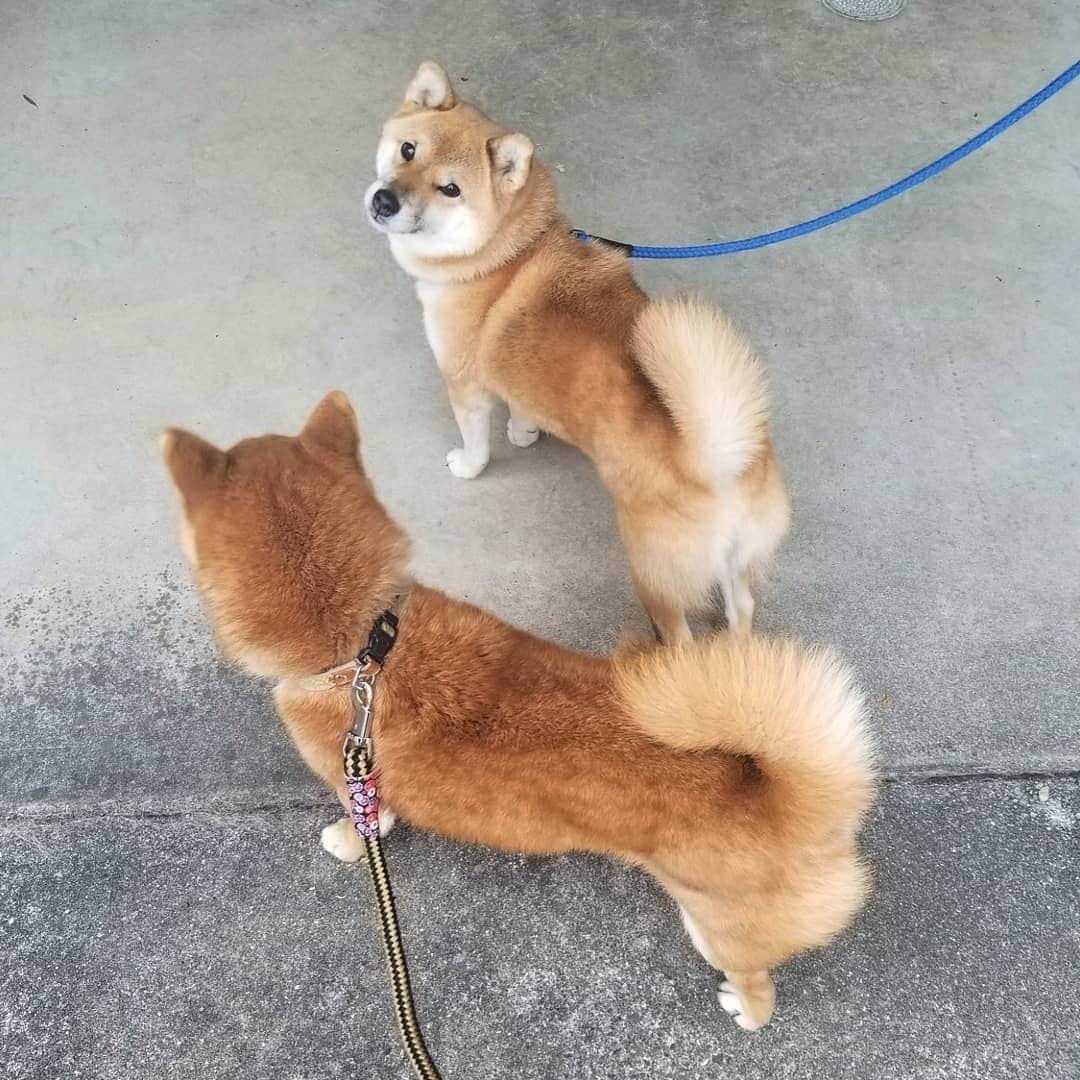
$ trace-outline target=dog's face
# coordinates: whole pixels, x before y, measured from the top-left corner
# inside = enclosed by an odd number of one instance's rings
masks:
[[[369,629],[364,623],[374,590],[381,590],[407,557],[407,541],[379,504],[363,471],[355,416],[346,396],[336,391],[322,400],[297,438],[269,435],[245,440],[225,452],[189,432],[169,428],[162,437],[162,454],[181,502],[181,541],[225,653],[255,674],[273,677],[314,673],[350,658]]]
[[[400,110],[384,125],[376,157],[377,180],[369,186],[365,199],[369,219],[376,229],[389,235],[395,244],[419,257],[471,256],[488,244],[530,176],[534,146],[526,135],[505,132],[470,105],[457,101],[446,72],[436,62],[423,63],[409,86]]]

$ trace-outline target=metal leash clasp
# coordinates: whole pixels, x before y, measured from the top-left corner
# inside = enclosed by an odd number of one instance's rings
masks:
[[[346,737],[346,744],[361,745],[369,752],[371,748],[371,738],[370,734],[373,710],[375,671],[368,670],[366,665],[359,665],[352,682],[351,688],[354,710],[353,724]]]

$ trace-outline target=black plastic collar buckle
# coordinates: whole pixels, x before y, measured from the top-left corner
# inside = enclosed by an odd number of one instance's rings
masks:
[[[398,617],[393,611],[388,609],[377,618],[372,628],[366,645],[357,658],[361,670],[370,659],[380,667],[394,644],[398,633]]]

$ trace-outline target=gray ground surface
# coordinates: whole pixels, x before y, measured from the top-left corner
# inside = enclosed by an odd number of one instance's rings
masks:
[[[520,452],[498,439],[491,469],[471,485],[452,480],[441,461],[457,436],[408,283],[362,216],[376,133],[420,58],[439,55],[467,94],[535,136],[577,224],[604,235],[655,243],[736,237],[806,218],[883,185],[980,129],[1077,58],[1080,11],[1072,2],[912,1],[897,21],[865,26],[832,16],[817,1],[510,5],[45,3],[0,7],[0,386],[0,811],[4,815],[0,920],[0,1059],[12,1077],[402,1076],[362,877],[323,858],[313,842],[331,809],[288,750],[265,692],[218,662],[178,555],[173,508],[155,446],[162,425],[184,423],[223,443],[266,430],[293,430],[326,389],[346,388],[362,415],[367,462],[384,500],[415,537],[419,575],[536,632],[600,652],[626,628],[643,629],[603,491],[584,459],[550,440]],[[1080,87],[1073,87],[981,153],[915,193],[809,239],[738,257],[636,268],[650,290],[702,289],[746,324],[771,367],[775,440],[795,499],[795,527],[758,599],[759,627],[834,644],[852,659],[871,695],[889,784],[867,840],[879,885],[866,916],[833,948],[783,970],[777,1024],[752,1038],[730,1026],[661,895],[632,874],[590,859],[523,862],[401,831],[389,845],[426,1022],[448,1077],[548,1077],[1073,1077],[1078,1070],[1078,826],[1080,601],[1080,354]]]
[[[805,1078],[1075,1077],[1080,1066],[1075,975],[1080,961],[1080,892],[1075,871],[1080,790],[1073,780],[1051,782],[1045,803],[1032,782],[982,781],[889,786],[867,839],[877,878],[875,899],[852,930],[828,950],[801,958],[778,972],[779,1007],[773,1025],[749,1037],[718,1011],[714,976],[681,933],[672,903],[636,873],[590,857],[531,860],[483,852],[403,829],[386,841],[427,1037],[448,1078],[770,1077]],[[205,1078],[209,1076],[394,1078],[404,1076],[363,867],[335,864],[316,847],[316,824],[333,818],[332,808],[243,811],[221,807],[179,815],[85,810],[63,818],[19,816],[4,828],[2,901],[15,915],[0,931],[10,967],[2,997],[14,1078],[48,1076]]]

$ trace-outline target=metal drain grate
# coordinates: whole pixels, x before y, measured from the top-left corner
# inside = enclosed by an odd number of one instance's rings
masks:
[[[845,17],[865,21],[877,21],[891,18],[899,14],[905,4],[905,0],[821,0],[829,10]]]

